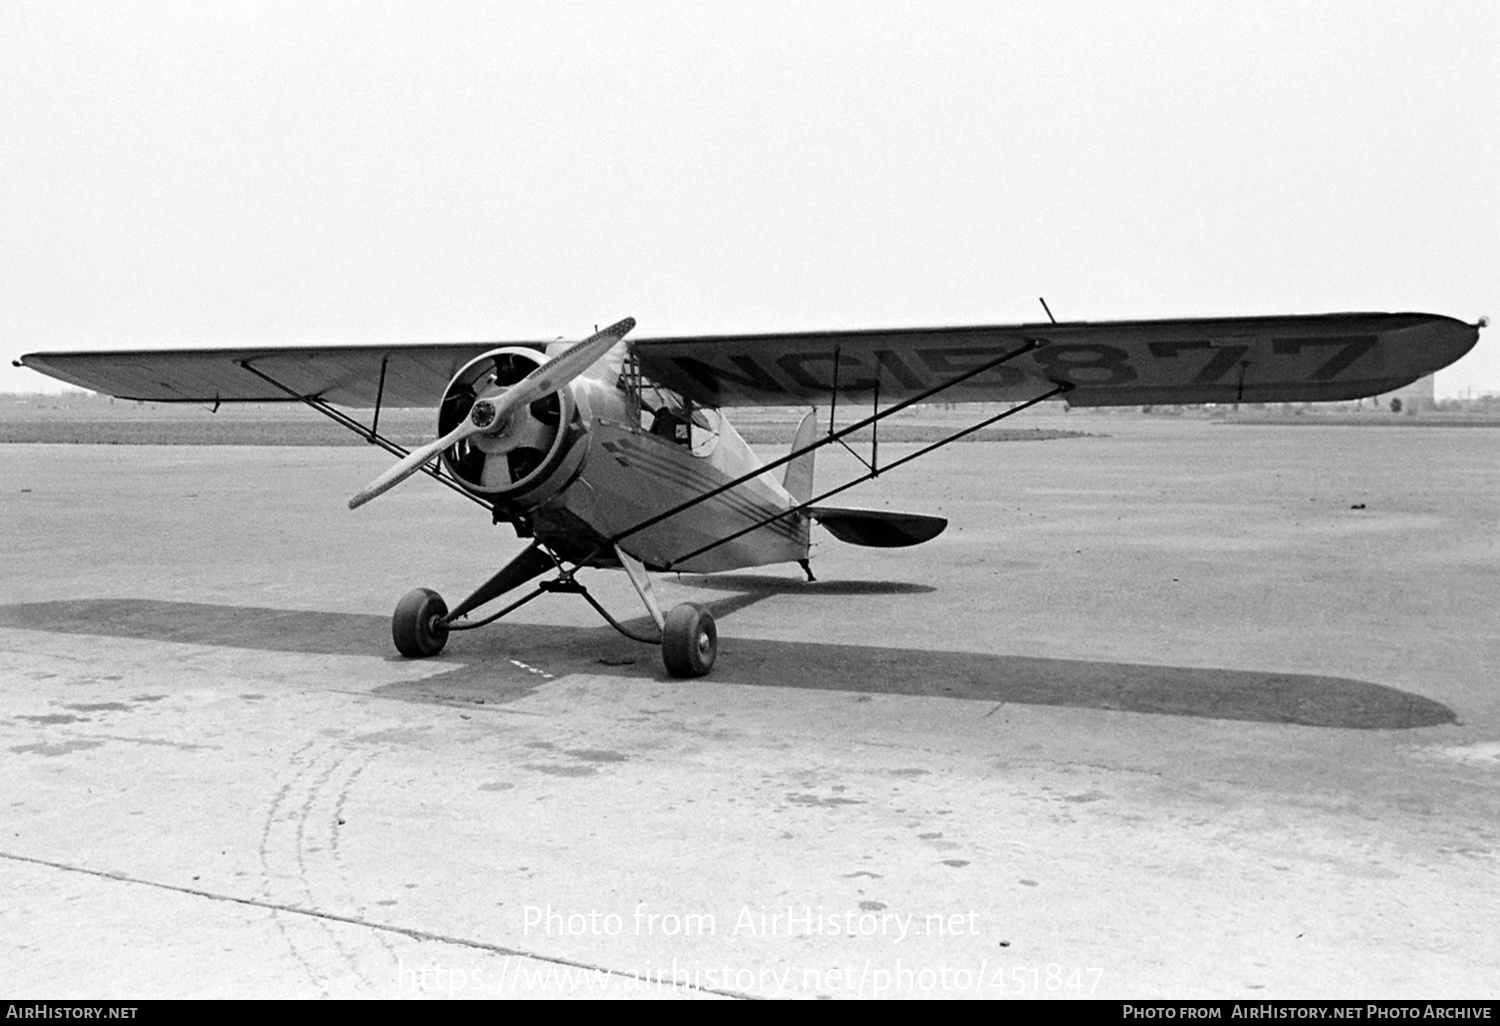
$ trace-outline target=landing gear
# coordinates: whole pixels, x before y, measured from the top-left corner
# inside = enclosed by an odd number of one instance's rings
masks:
[[[427,588],[418,588],[409,592],[400,600],[392,618],[392,637],[398,652],[409,658],[422,658],[438,654],[446,644],[449,629],[439,621],[449,613],[446,604],[439,594]]]
[[[662,632],[662,654],[665,667],[671,675],[681,678],[701,677],[709,672],[715,661],[717,650],[717,632],[713,616],[708,610],[691,604],[683,604],[675,607],[667,614]]]
[[[619,560],[634,584],[660,633],[642,634],[619,622],[573,577],[582,564],[568,569],[548,551],[535,543],[451,611],[437,592],[424,588],[413,589],[401,599],[392,618],[392,638],[399,653],[409,658],[431,657],[442,651],[451,632],[482,628],[542,594],[552,592],[579,594],[614,628],[629,639],[653,645],[660,644],[664,666],[674,678],[698,678],[711,671],[717,655],[717,630],[712,612],[694,604],[680,604],[663,616],[643,563],[618,549]],[[472,622],[466,619],[469,612],[553,568],[559,571],[558,579],[539,583],[531,592],[492,615]]]

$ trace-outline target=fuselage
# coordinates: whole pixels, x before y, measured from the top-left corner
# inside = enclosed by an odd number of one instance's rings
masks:
[[[548,484],[506,503],[522,511],[536,538],[566,558],[581,558],[603,546],[603,563],[614,557],[606,542],[661,513],[694,500],[763,466],[728,420],[712,409],[668,408],[659,389],[645,393],[663,405],[653,408],[617,369],[603,364],[571,382],[574,439]],[[790,509],[797,503],[772,473],[764,473],[620,540],[621,548],[651,568],[711,572],[806,559],[809,547],[809,520],[803,514],[790,514],[726,542],[721,540]]]

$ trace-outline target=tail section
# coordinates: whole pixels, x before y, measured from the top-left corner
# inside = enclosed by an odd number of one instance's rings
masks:
[[[840,540],[855,545],[885,548],[905,547],[920,544],[936,537],[946,528],[948,522],[945,518],[929,515],[817,505],[808,507],[801,522],[805,532],[808,516]],[[808,503],[813,496],[815,449],[796,457],[787,464],[782,484],[796,506]],[[817,441],[816,410],[808,412],[800,422],[792,446],[792,453],[809,448]],[[799,560],[810,581],[814,580],[807,559]]]
[[[811,500],[813,494],[815,451],[809,451],[787,463],[782,484],[797,505]],[[807,413],[799,424],[792,446],[792,453],[810,446],[816,441],[816,410]]]

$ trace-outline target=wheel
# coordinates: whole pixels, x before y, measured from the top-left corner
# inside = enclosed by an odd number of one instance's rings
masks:
[[[438,620],[447,614],[447,606],[439,594],[427,588],[417,588],[407,593],[398,604],[392,618],[392,636],[396,647],[401,654],[410,658],[422,658],[438,654],[445,645],[449,632]]]
[[[662,657],[668,673],[680,678],[701,677],[709,672],[715,661],[717,650],[717,633],[713,615],[707,610],[691,604],[681,604],[672,609],[666,617],[662,643]]]

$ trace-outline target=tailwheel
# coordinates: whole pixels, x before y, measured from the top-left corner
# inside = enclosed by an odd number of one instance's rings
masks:
[[[407,593],[398,604],[392,618],[392,637],[398,652],[409,658],[422,658],[438,654],[444,646],[449,633],[447,627],[440,622],[449,610],[439,594],[430,589],[418,588]]]
[[[665,667],[671,675],[681,678],[701,677],[707,674],[713,666],[717,651],[717,633],[714,618],[708,610],[692,604],[680,604],[667,614],[662,632],[662,654]]]

